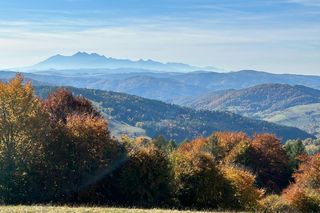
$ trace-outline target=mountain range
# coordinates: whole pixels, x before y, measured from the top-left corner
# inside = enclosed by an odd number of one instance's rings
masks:
[[[183,72],[199,70],[203,69],[208,70],[217,70],[216,68],[210,67],[202,67],[204,68],[189,65],[181,63],[163,63],[148,59],[149,60],[142,60],[134,61],[127,59],[119,59],[108,57],[94,53],[78,52],[73,55],[69,56],[59,55],[61,54],[55,55],[47,59],[32,66],[21,68],[25,71],[57,70],[74,69],[100,69],[100,72],[108,73],[112,72],[112,69],[127,68],[127,72],[134,72],[138,70],[166,71],[175,72]]]

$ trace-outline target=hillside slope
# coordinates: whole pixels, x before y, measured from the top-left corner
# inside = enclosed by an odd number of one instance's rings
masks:
[[[280,138],[284,140],[296,138],[305,139],[313,136],[297,128],[286,127],[263,121],[255,120],[231,113],[221,112],[199,111],[166,103],[159,101],[147,99],[140,97],[121,93],[104,91],[100,90],[72,88],[67,88],[77,95],[81,95],[89,99],[100,106],[99,107],[107,117],[130,125],[145,130],[146,135],[152,137],[159,135],[163,135],[169,139],[173,139],[179,142],[187,138],[191,139],[201,135],[206,136],[210,135],[213,131],[243,131],[251,135],[255,133],[271,133],[275,134]],[[44,97],[55,88],[49,87],[37,87],[37,95]]]
[[[239,90],[230,90],[208,93],[208,94],[193,98],[189,98],[177,101],[178,104],[198,109],[211,110],[225,110],[230,111],[244,115],[252,116],[270,113],[277,111],[281,111],[293,106],[310,104],[315,103],[320,103],[320,90],[310,88],[303,86],[292,86],[285,84],[265,84]]]
[[[319,137],[320,137],[320,103],[315,103],[317,104],[300,105],[288,108],[288,109],[281,111],[279,111],[265,115],[264,120],[284,125],[296,127],[304,130]]]
[[[178,100],[175,103],[200,110],[219,110],[232,112],[253,118],[262,119],[284,125],[298,127],[310,133],[319,135],[320,131],[320,118],[318,114],[320,101],[320,90],[313,89],[303,86],[292,86],[285,84],[266,84],[239,90],[228,90],[216,92],[212,92],[202,96]]]

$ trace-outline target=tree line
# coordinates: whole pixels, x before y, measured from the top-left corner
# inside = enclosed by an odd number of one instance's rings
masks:
[[[7,83],[0,83],[0,202],[4,204],[30,204],[49,203],[78,205],[82,204],[99,205],[175,208],[186,209],[245,210],[286,211],[316,212],[320,210],[320,154],[308,155],[301,141],[290,141],[283,146],[275,136],[268,134],[261,134],[250,137],[240,132],[215,132],[209,138],[200,137],[190,141],[185,141],[179,145],[160,136],[153,139],[124,137],[118,140],[112,137],[108,129],[108,124],[101,113],[85,98],[76,96],[64,89],[58,89],[43,100],[35,96],[31,83],[24,83],[22,75],[18,75]]]

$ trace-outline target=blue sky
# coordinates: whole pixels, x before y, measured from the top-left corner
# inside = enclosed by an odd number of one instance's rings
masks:
[[[111,57],[137,59],[152,59],[165,62],[172,61],[204,66],[211,65],[228,70],[255,69],[278,73],[320,74],[320,0],[199,0],[54,0],[0,0],[0,68],[31,65],[57,53],[68,55],[78,51],[97,52]]]

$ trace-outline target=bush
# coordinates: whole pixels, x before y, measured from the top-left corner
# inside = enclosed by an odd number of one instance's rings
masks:
[[[296,208],[295,210],[289,203],[284,201],[281,196],[277,195],[269,195],[260,201],[261,208],[260,210],[267,213],[278,212],[296,212]]]
[[[319,191],[311,190],[313,189],[304,188],[300,188],[296,185],[293,185],[287,189],[284,193],[284,199],[293,207],[297,210],[301,212],[319,212],[320,210],[320,196]]]

